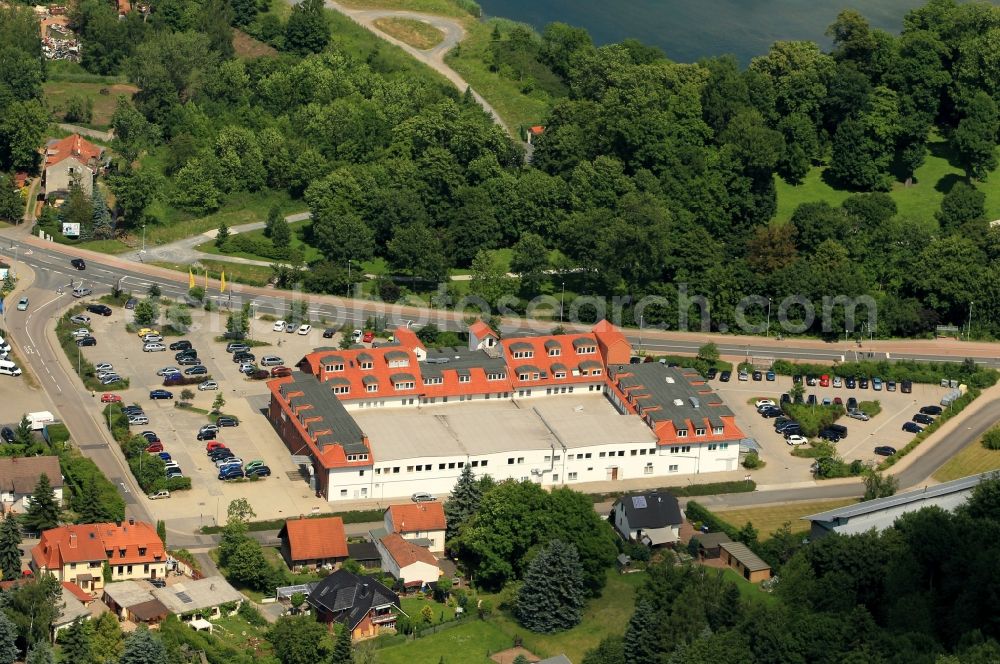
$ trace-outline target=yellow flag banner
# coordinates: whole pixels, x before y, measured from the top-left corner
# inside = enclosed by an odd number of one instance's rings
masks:
[[[220,293],[225,292],[226,288],[226,280],[224,270],[221,274],[220,285]]]
[[[205,270],[204,289],[207,293],[209,286],[209,272],[207,268]]]
[[[195,287],[195,278],[192,271],[190,267],[189,268],[189,289]]]

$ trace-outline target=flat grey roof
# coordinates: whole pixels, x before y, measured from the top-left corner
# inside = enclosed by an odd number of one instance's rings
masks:
[[[733,416],[732,412],[707,384],[694,386],[692,380],[705,382],[703,378],[693,370],[676,368],[657,362],[649,362],[632,365],[610,365],[608,369],[610,376],[625,388],[632,387],[636,402],[643,410],[643,414],[655,421],[672,420],[677,429],[687,428],[687,419],[697,424],[707,419],[712,426],[723,426],[722,416]]]
[[[152,590],[153,596],[157,599],[173,613],[177,614],[214,607],[227,602],[238,602],[247,599],[232,586],[222,576],[212,576],[197,580],[189,580],[163,588],[156,588]]]
[[[607,444],[656,444],[655,435],[638,417],[618,413],[602,394],[585,393],[536,398],[515,404],[510,400],[481,400],[393,410],[352,411],[357,422],[366,432],[376,461],[383,462],[423,457],[461,456],[478,456],[502,451],[560,449],[563,445],[571,449]]]
[[[323,385],[314,375],[298,371],[292,371],[293,382],[281,385],[282,396],[295,392],[303,392],[302,396],[291,398],[290,403],[296,406],[308,404],[313,407],[300,413],[301,418],[321,417],[323,425],[312,424],[309,429],[320,430],[328,427],[334,432],[332,437],[322,435],[320,445],[336,442],[343,446],[345,453],[352,454],[364,454],[368,451],[363,442],[364,434],[362,430],[334,394],[331,387]]]
[[[503,359],[490,357],[485,351],[460,348],[444,348],[440,349],[428,349],[426,359],[418,364],[423,377],[440,377],[444,370],[456,370],[462,372],[477,367],[483,368],[487,373],[506,372],[506,364]]]
[[[132,580],[126,580],[107,584],[103,590],[104,594],[111,598],[119,607],[128,608],[153,599],[151,591],[152,587],[147,584]]]
[[[922,501],[971,489],[978,485],[984,479],[1000,476],[999,472],[993,472],[958,479],[940,484],[899,494],[884,498],[876,499],[842,507],[801,518],[805,520],[816,521],[829,521],[859,516],[894,507],[905,505],[913,502]]]

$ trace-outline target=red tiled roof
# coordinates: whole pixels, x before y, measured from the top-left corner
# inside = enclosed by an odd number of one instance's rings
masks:
[[[413,350],[417,348],[425,349],[424,345],[412,330],[404,326],[400,326],[395,331],[393,335],[395,340],[403,349]]]
[[[545,127],[541,125],[534,125],[536,126],[531,126],[528,130],[531,134],[535,135],[539,135],[543,133],[545,129]]]
[[[544,387],[582,383],[604,382],[606,373],[596,338],[591,334],[568,334],[505,339],[501,341],[505,354],[513,387]],[[530,352],[531,357],[515,357],[515,354],[524,351]],[[579,353],[578,348],[593,348],[592,353]],[[566,374],[561,378],[556,378],[557,371]],[[529,374],[526,380],[520,379],[523,374]]]
[[[315,352],[307,355],[306,359],[314,374],[322,382],[333,380],[344,380],[349,387],[349,393],[338,395],[341,400],[373,399],[391,397],[418,397],[421,381],[417,358],[413,351],[399,346],[382,346],[384,347]],[[412,382],[414,387],[397,389],[396,384]],[[343,365],[343,371],[327,371],[326,367]]]
[[[87,604],[95,600],[93,596],[83,590],[80,586],[73,582],[63,581],[61,583],[62,587],[68,591],[83,603]]]
[[[473,334],[477,338],[481,340],[488,336],[497,337],[496,332],[491,327],[481,320],[478,320],[469,327],[469,332]]]
[[[388,510],[394,532],[401,533],[442,530],[446,529],[446,521],[442,503],[438,502],[423,502],[422,503],[389,505]]]
[[[124,522],[120,525],[113,523],[69,525],[44,531],[40,541],[32,550],[32,558],[37,568],[60,569],[63,565],[74,562],[107,561],[113,564],[141,564],[165,561],[165,553],[163,544],[152,525],[142,522]],[[139,548],[145,548],[145,553],[140,555]],[[111,557],[107,557],[107,551],[111,551]]]
[[[342,517],[327,517],[323,518],[307,519],[303,518],[287,520],[278,537],[287,537],[292,561],[321,560],[336,558],[347,558],[348,552]]]
[[[47,146],[45,168],[56,164],[68,158],[72,157],[87,165],[92,160],[98,160],[103,152],[103,148],[90,143],[76,133],[63,139],[52,143]]]
[[[623,333],[616,327],[605,319],[597,323],[591,330],[598,342],[605,364],[624,364],[630,361],[632,348]]]
[[[398,565],[402,569],[416,562],[423,562],[437,567],[438,561],[427,549],[406,540],[397,533],[392,533],[382,538],[381,542],[389,554]],[[428,581],[434,579],[422,579]]]

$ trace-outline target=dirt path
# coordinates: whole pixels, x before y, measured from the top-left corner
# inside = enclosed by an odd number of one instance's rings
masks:
[[[62,123],[58,125],[61,130],[75,133],[98,140],[106,142],[112,141],[114,137],[113,129],[105,132],[71,124]]]
[[[445,77],[462,92],[472,87],[460,75],[444,62],[444,56],[465,37],[465,29],[457,19],[423,13],[399,10],[371,9],[357,9],[346,7],[332,0],[326,0],[326,6],[343,14],[383,39],[399,47],[416,59]],[[442,42],[431,49],[421,50],[407,44],[381,31],[373,24],[379,18],[402,18],[422,21],[440,30],[444,36]],[[473,89],[471,94],[497,124],[503,128],[509,135],[515,136],[490,104]]]

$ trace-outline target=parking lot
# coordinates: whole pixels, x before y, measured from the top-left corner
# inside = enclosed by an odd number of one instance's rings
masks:
[[[193,324],[188,335],[163,337],[164,346],[182,339],[190,340],[210,377],[219,383],[219,391],[199,391],[196,385],[163,387],[163,378],[156,372],[165,367],[187,368],[175,361],[175,351],[143,352],[144,343],[137,334],[126,331],[126,323],[132,320],[131,312],[115,306],[111,317],[90,314],[93,333],[98,341],[96,346],[82,348],[83,356],[95,364],[105,362],[112,364],[116,372],[130,380],[130,388],[119,392],[125,402],[141,405],[149,419],[149,425],[133,426],[133,431],[152,430],[159,436],[165,450],[192,481],[192,490],[173,493],[169,500],[148,501],[148,506],[159,519],[186,519],[192,527],[224,521],[227,504],[235,498],[246,498],[260,519],[286,517],[330,509],[324,500],[316,498],[299,468],[291,462],[289,453],[262,413],[270,401],[265,380],[251,380],[240,372],[224,342],[214,340],[225,331],[225,315],[192,309]],[[215,464],[206,454],[206,442],[195,439],[200,426],[216,420],[209,412],[218,393],[226,399],[221,413],[237,417],[241,426],[221,428],[218,438],[245,462],[259,458],[271,469],[271,476],[256,481],[220,482]],[[280,356],[286,366],[293,366],[316,346],[334,346],[340,338],[322,339],[323,326],[316,326],[308,336],[273,331],[273,322],[253,320],[251,338],[270,344],[250,349],[258,363],[266,355]],[[150,389],[165,388],[173,394],[173,400],[150,400]],[[190,409],[177,407],[182,389],[194,391]],[[99,392],[95,394],[95,409],[101,408]]]
[[[845,403],[851,396],[860,401],[879,401],[882,408],[880,413],[866,422],[843,416],[836,422],[848,428],[848,436],[835,444],[839,455],[845,460],[876,461],[882,459],[874,454],[874,447],[886,445],[900,449],[912,439],[913,434],[903,431],[902,427],[922,406],[939,404],[940,400],[949,390],[938,386],[913,383],[912,393],[904,394],[898,389],[894,392],[873,390],[870,383],[868,389],[836,387],[805,386],[805,398],[814,393],[820,403],[826,398],[840,397]],[[710,382],[735,414],[739,425],[747,436],[756,440],[761,448],[761,458],[767,462],[788,470],[805,479],[809,474],[812,459],[791,456],[791,448],[782,435],[774,431],[774,420],[760,417],[753,402],[758,399],[772,399],[777,403],[782,393],[788,392],[792,385],[792,377],[778,375],[773,382],[738,381],[735,373],[729,383],[715,379]]]

